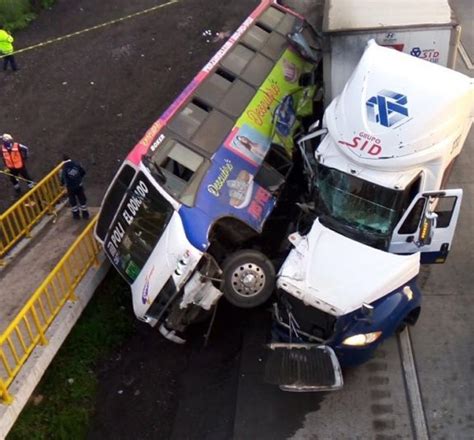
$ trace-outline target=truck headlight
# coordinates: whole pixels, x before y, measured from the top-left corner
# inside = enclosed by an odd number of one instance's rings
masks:
[[[373,332],[364,334],[359,334],[346,338],[342,343],[343,345],[356,346],[364,346],[374,342],[382,335],[382,331],[375,331],[377,332]]]
[[[412,300],[414,295],[413,291],[410,286],[409,287],[408,285],[404,287],[402,291],[403,291],[403,293],[410,302]]]

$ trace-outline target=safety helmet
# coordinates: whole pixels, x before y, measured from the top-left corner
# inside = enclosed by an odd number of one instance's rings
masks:
[[[2,138],[3,142],[9,143],[13,141],[13,137],[9,134],[6,133],[2,135]]]

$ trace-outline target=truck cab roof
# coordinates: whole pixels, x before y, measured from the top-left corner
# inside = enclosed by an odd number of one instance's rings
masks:
[[[375,171],[384,171],[394,174],[390,180],[398,180],[402,171],[411,180],[411,169],[415,175],[417,168],[447,156],[468,130],[473,118],[474,82],[471,78],[454,71],[391,49],[379,46],[372,39],[368,44],[364,54],[342,92],[330,105],[326,111],[324,123],[331,134],[325,138],[318,151],[326,164],[347,171],[353,166]],[[334,164],[327,164],[328,159]]]

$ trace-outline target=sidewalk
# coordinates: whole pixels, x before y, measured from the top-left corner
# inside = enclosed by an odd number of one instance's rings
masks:
[[[0,301],[0,332],[4,331],[11,321],[21,309],[38,287],[60,260],[71,245],[88,223],[82,220],[78,221],[73,220],[68,209],[59,210],[56,222],[51,221],[34,237],[24,247],[5,268],[0,271],[0,282],[1,286]],[[90,210],[93,216],[97,211],[97,207]]]

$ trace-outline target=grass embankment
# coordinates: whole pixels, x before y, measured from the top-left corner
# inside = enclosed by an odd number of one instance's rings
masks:
[[[96,392],[98,384],[94,369],[98,362],[106,357],[132,333],[134,321],[130,308],[130,296],[128,287],[115,272],[111,271],[96,292],[90,303],[58,353],[7,438],[9,440],[81,440],[86,438],[90,418],[94,409]]]
[[[55,0],[0,0],[0,27],[9,31],[13,31],[25,28],[30,22],[36,18],[37,13],[39,13],[41,9],[45,9],[51,7],[55,2]]]

